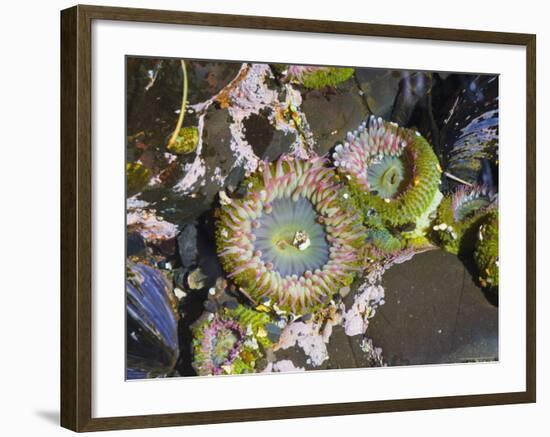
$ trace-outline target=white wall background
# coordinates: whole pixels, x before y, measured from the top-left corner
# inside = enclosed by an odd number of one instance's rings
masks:
[[[71,1],[58,0],[42,1],[4,2],[1,16],[0,121],[0,190],[2,203],[0,215],[0,403],[0,434],[8,436],[58,436],[70,433],[58,427],[59,369],[59,91],[59,10],[73,5]],[[271,1],[236,0],[231,2],[220,0],[112,0],[107,2],[95,0],[95,4],[321,19],[537,33],[538,119],[538,317],[538,404],[326,418],[117,432],[112,435],[171,436],[186,434],[200,437],[226,435],[252,436],[307,435],[327,436],[345,433],[438,436],[488,435],[509,436],[527,433],[536,436],[548,433],[548,419],[544,416],[550,412],[550,379],[545,378],[544,366],[550,364],[550,348],[542,347],[550,326],[544,319],[550,305],[544,294],[549,282],[543,272],[548,257],[543,252],[549,236],[543,223],[550,218],[544,186],[547,182],[545,167],[550,164],[543,148],[550,88],[544,83],[549,74],[546,43],[550,38],[544,2],[529,0],[518,2],[463,0],[454,2],[394,0],[390,3],[352,0],[316,1],[277,0]]]

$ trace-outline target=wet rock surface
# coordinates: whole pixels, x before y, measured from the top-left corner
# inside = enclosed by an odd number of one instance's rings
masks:
[[[389,365],[406,365],[498,360],[498,307],[494,306],[476,284],[462,262],[455,256],[439,250],[416,255],[406,263],[395,265],[384,274],[383,282],[386,304],[380,307],[376,316],[372,319],[368,329],[368,336],[373,339],[374,344],[382,348],[385,359]]]
[[[439,250],[435,250],[416,255],[406,263],[394,265],[383,275],[383,286],[385,290],[385,303],[377,309],[376,315],[370,319],[366,335],[376,347],[381,348],[385,365],[393,366],[456,363],[498,360],[498,307],[491,303],[491,296],[487,296],[475,283],[465,265],[455,256]],[[297,366],[309,369],[340,369],[373,366],[372,356],[365,351],[363,335],[347,336],[341,326],[336,326],[326,347],[330,357],[319,366],[312,366],[300,346],[276,352],[277,359],[291,359]],[[348,308],[353,301],[353,291],[344,301]]]
[[[307,118],[317,145],[316,150],[319,155],[326,153],[337,143],[344,141],[347,132],[353,130],[370,115],[359,89],[354,81],[349,80],[339,86],[328,91],[315,90],[306,92],[303,98],[302,109]]]

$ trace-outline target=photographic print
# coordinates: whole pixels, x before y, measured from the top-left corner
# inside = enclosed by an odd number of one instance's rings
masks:
[[[345,66],[298,65],[126,56],[126,379],[225,375],[467,363],[498,361],[499,214],[498,203],[499,76],[469,72],[415,71]]]

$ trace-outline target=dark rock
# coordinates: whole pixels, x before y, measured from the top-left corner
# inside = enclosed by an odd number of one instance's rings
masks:
[[[245,119],[243,121],[244,132],[246,141],[251,145],[256,155],[262,157],[273,137],[275,129],[271,124],[265,111],[262,111],[257,114],[252,114]]]
[[[438,250],[417,255],[410,261],[394,266],[384,274],[383,281],[386,303],[378,309],[376,316],[370,320],[367,335],[372,338],[374,345],[382,348],[384,358],[389,365],[409,365],[449,363],[494,360],[498,360],[498,309],[487,300],[481,289],[477,287],[468,271],[456,256]]]
[[[187,67],[189,86],[189,100],[194,103],[201,102],[206,100],[215,95],[231,81],[235,78],[241,66],[241,63],[192,61],[187,61]]]
[[[139,254],[146,249],[145,241],[139,233],[133,232],[135,233],[127,233],[127,237],[126,252],[127,256],[131,256]]]
[[[285,132],[278,130],[274,131],[274,132],[270,143],[261,156],[264,160],[273,161],[283,154],[289,152],[290,146],[295,140],[295,136]]]
[[[176,251],[176,239],[174,238],[169,238],[171,239],[161,240],[157,247],[161,254],[167,257],[170,257],[174,255]]]
[[[204,309],[208,312],[213,313],[217,312],[218,308],[218,304],[210,300],[206,300],[204,303]]]
[[[266,332],[268,333],[268,337],[272,342],[276,343],[279,339],[282,331],[280,327],[273,323],[269,323],[265,325]]]
[[[399,83],[403,76],[404,72],[395,70],[375,69],[362,68],[356,70],[355,76],[360,88],[364,94],[364,98],[369,109],[375,116],[386,119],[390,118],[394,102],[399,89]]]
[[[344,329],[340,326],[334,326],[329,342],[327,345],[327,349],[329,356],[330,368],[335,369],[339,369],[354,368],[358,367],[355,358],[350,342],[350,338],[345,334]]]
[[[176,286],[182,290],[186,290],[187,289],[187,285],[186,276],[188,272],[188,269],[184,268],[178,268],[173,271],[173,278],[175,286]]]
[[[395,99],[391,114],[391,120],[402,126],[410,127],[411,116],[416,107],[419,102],[423,101],[431,89],[432,83],[432,78],[430,73],[418,72],[403,72],[402,77],[399,83],[399,90]]]
[[[305,115],[312,131],[317,145],[316,150],[319,155],[323,155],[336,144],[343,141],[348,131],[356,129],[362,121],[368,117],[369,112],[357,86],[353,81],[348,81],[336,90],[313,90],[304,94],[301,108]]]
[[[197,228],[192,224],[185,224],[177,239],[179,256],[183,267],[188,268],[195,266],[197,263],[198,256],[197,241]]]
[[[226,186],[229,192],[234,193],[237,189],[244,178],[245,174],[245,169],[241,166],[237,166],[231,170],[226,179]],[[234,196],[232,193],[232,198]]]

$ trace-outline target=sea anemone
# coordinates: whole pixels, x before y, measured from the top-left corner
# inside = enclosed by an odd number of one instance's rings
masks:
[[[287,69],[287,75],[290,80],[295,81],[307,88],[312,89],[320,89],[329,86],[333,87],[349,79],[354,73],[354,68],[340,67],[312,66],[289,65]]]
[[[386,229],[378,229],[374,228],[368,230],[366,240],[368,244],[367,250],[369,259],[374,260],[381,260],[396,254],[405,247],[405,243],[400,235],[393,233]]]
[[[473,252],[477,236],[477,231],[485,215],[490,211],[496,208],[497,200],[497,194],[492,190],[482,186],[461,186],[450,195],[445,197],[439,205],[433,227],[433,236],[435,240],[442,248],[451,253],[458,254],[467,254]]]
[[[498,211],[495,209],[486,214],[484,219],[478,230],[478,239],[474,254],[474,258],[479,271],[479,281],[482,286],[493,291],[498,291],[499,279],[499,255],[498,232],[499,228]]]
[[[212,375],[252,373],[263,368],[266,364],[264,357],[266,349],[272,346],[265,326],[271,322],[271,318],[268,314],[256,311],[243,305],[238,305],[235,309],[224,308],[219,314],[206,313],[192,326],[193,340],[193,366],[199,376]]]
[[[127,379],[161,377],[170,374],[173,370],[179,353],[177,333],[178,317],[176,310],[176,299],[172,292],[171,282],[159,271],[145,264],[128,262],[126,283],[127,339],[126,343],[127,351]]]
[[[436,197],[439,191],[441,169],[430,144],[418,133],[371,116],[367,122],[363,122],[356,131],[348,133],[346,141],[336,146],[333,155],[334,164],[348,181],[352,193],[364,215],[365,223],[379,227],[398,227],[406,225],[413,229],[417,221],[428,213],[430,209],[437,207]]]
[[[193,347],[194,357],[193,362],[193,366],[199,375],[217,375],[225,373],[233,373],[229,370],[237,358],[244,341],[244,332],[240,325],[235,321],[230,319],[225,319],[208,313],[193,329],[194,338]]]
[[[301,160],[285,154],[274,163],[261,162],[257,171],[243,182],[249,190],[244,199],[232,199],[230,203],[225,202],[219,214],[216,234],[218,255],[229,278],[254,300],[266,298],[283,310],[298,315],[330,302],[330,297],[352,282],[363,261],[361,254],[365,236],[365,231],[360,218],[349,201],[349,194],[333,169],[326,166],[326,160],[319,157],[308,160]]]

